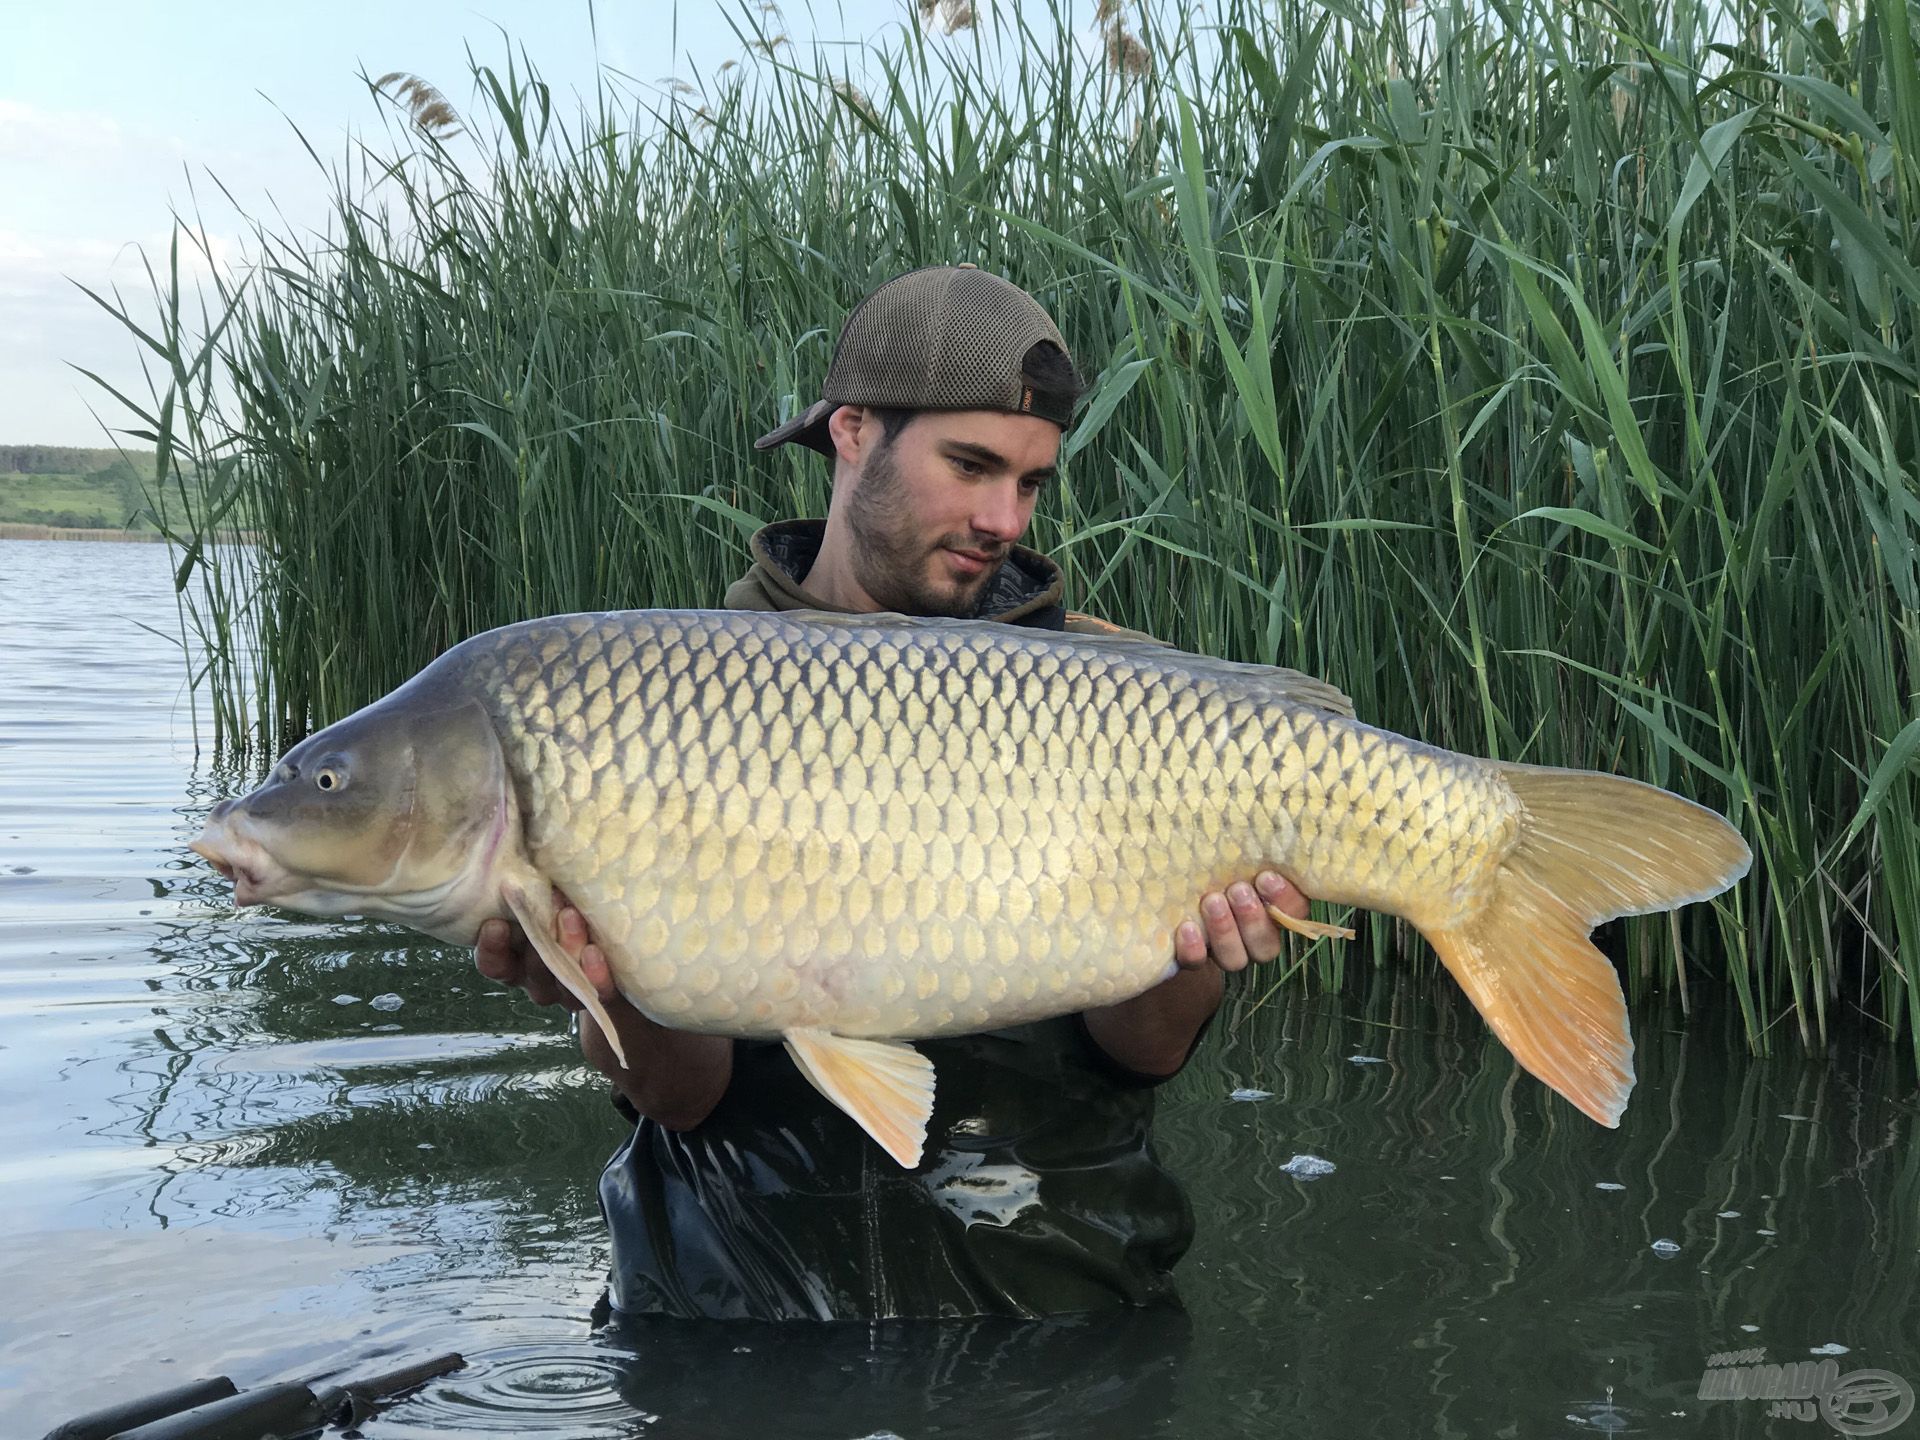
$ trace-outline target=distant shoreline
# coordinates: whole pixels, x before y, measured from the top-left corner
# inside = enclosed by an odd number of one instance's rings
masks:
[[[17,522],[0,522],[0,539],[29,540],[64,540],[147,543],[164,542],[165,538],[159,532],[102,528],[78,527],[63,527]]]
[[[166,543],[167,537],[155,531],[84,527],[61,527],[22,522],[0,522],[0,540]],[[255,532],[223,532],[213,536],[210,543],[221,546],[251,546],[257,543]]]

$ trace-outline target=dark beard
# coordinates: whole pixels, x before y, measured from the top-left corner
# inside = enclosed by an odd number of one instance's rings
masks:
[[[847,523],[855,542],[852,559],[856,581],[882,609],[913,615],[973,618],[1004,561],[994,564],[973,581],[936,586],[927,581],[930,553],[901,536],[904,509],[898,470],[888,445],[871,456],[848,503]],[[940,549],[950,544],[991,552],[996,546],[964,536],[943,537]]]

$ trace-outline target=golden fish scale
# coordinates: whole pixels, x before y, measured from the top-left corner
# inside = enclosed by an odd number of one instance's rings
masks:
[[[586,912],[630,1000],[676,1028],[757,1035],[816,1025],[842,1034],[903,1037],[962,1033],[1119,1001],[1165,973],[1173,928],[1203,893],[1273,863],[1316,895],[1421,915],[1460,901],[1513,838],[1513,798],[1486,766],[1212,675],[1184,673],[1177,652],[986,626],[796,626],[752,612],[635,612],[512,626],[471,651],[471,686],[490,706],[519,794],[530,858]]]

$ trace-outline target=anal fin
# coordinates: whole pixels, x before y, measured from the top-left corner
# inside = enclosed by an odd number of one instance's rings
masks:
[[[532,886],[508,880],[501,886],[501,895],[542,961],[563,986],[580,1001],[587,1013],[596,1021],[623,1067],[627,1065],[620,1038],[595,989],[588,981],[576,958],[561,945],[555,934],[557,912],[553,904],[551,887],[543,882]]]
[[[934,1096],[933,1064],[906,1043],[841,1037],[819,1029],[795,1029],[784,1034],[785,1045],[803,1074],[819,1091],[854,1120],[904,1168],[916,1168],[922,1155]]]

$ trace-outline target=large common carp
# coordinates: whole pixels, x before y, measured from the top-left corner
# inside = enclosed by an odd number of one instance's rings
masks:
[[[1750,850],[1722,817],[1662,790],[1616,776],[1485,761],[1360,724],[1338,691],[1295,671],[1219,661],[1141,642],[905,616],[637,611],[553,617],[499,628],[455,647],[390,695],[298,744],[249,796],[217,805],[194,848],[235,881],[237,902],[390,919],[463,946],[490,917],[515,916],[556,976],[601,1020],[598,998],[552,935],[554,885],[582,910],[625,998],[662,1025],[729,1036],[782,1036],[804,1074],[905,1165],[917,1164],[933,1094],[932,1066],[905,1040],[978,1031],[1122,1001],[1170,975],[1173,930],[1202,894],[1270,866],[1312,896],[1396,914],[1418,927],[1519,1062],[1600,1124],[1616,1126],[1633,1081],[1626,1011],[1612,966],[1586,939],[1597,922],[1712,897],[1747,872]]]

